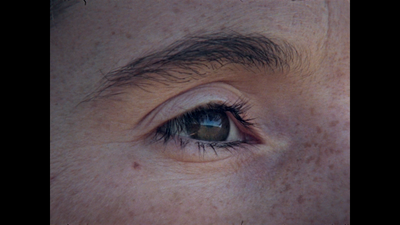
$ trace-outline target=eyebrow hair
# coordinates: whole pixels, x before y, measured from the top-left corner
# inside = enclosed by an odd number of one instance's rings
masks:
[[[277,70],[281,71],[285,71],[290,69],[294,62],[298,61],[300,57],[299,53],[295,47],[284,40],[278,39],[274,39],[258,34],[250,34],[244,35],[234,32],[229,33],[216,33],[199,36],[186,37],[174,43],[162,50],[137,59],[122,67],[108,73],[103,78],[101,84],[85,101],[100,97],[106,97],[120,94],[122,92],[114,91],[105,92],[113,88],[128,86],[137,87],[142,89],[148,91],[145,87],[155,82],[165,84],[189,82],[197,76],[203,76],[208,74],[200,71],[203,69],[215,70],[229,64],[237,64],[247,68],[268,68],[273,71]]]

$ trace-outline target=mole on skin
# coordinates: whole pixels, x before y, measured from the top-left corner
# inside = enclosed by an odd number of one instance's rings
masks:
[[[136,169],[140,169],[140,164],[136,162],[133,163],[133,168]]]

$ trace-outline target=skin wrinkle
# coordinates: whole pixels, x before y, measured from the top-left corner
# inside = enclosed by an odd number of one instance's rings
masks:
[[[349,134],[348,7],[346,1],[328,1],[329,16],[323,1],[174,1],[100,1],[75,4],[66,20],[60,20],[51,30],[51,81],[50,224],[242,224],[309,224],[349,224]],[[189,102],[190,98],[185,93],[195,87],[219,81],[233,87],[252,102],[249,115],[256,118],[259,131],[265,140],[264,144],[249,148],[253,153],[246,154],[246,150],[239,147],[232,158],[211,163],[185,163],[170,159],[160,147],[132,141],[132,136],[143,136],[143,131],[132,129],[137,120],[156,107],[178,95]],[[241,35],[259,34],[274,40],[283,40],[294,45],[301,55],[300,66],[285,73],[272,74],[270,70],[229,64],[209,75],[185,83],[166,86],[162,83],[145,86],[152,92],[147,92],[139,88],[132,90],[127,86],[118,88],[123,94],[101,99],[73,108],[89,93],[108,71],[123,67],[136,59],[167,47],[184,37],[197,37],[218,32],[229,33],[233,31]],[[195,67],[198,73],[204,73],[207,69]],[[197,95],[207,94],[207,89]],[[135,162],[141,166],[135,168]]]

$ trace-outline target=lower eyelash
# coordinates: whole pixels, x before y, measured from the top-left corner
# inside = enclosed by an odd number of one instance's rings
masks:
[[[235,147],[238,147],[244,144],[248,144],[247,141],[243,141],[225,142],[204,142],[196,141],[195,144],[197,144],[198,150],[200,154],[201,150],[203,151],[203,155],[206,150],[207,147],[213,150],[215,154],[216,155],[218,156],[216,149],[222,149],[226,150],[230,152],[231,148],[233,150],[235,150]],[[184,148],[184,145],[183,147],[181,143],[181,148]],[[182,143],[182,142],[183,141],[179,142]]]
[[[246,140],[235,141],[229,142],[208,142],[196,141],[184,138],[177,136],[170,136],[169,138],[163,137],[159,137],[155,138],[155,141],[159,141],[163,140],[163,144],[167,144],[169,141],[173,141],[178,144],[183,150],[189,143],[193,143],[197,146],[199,154],[200,155],[204,154],[207,150],[212,150],[218,157],[217,149],[222,149],[231,152],[231,150],[235,150],[235,148],[240,147],[242,147],[247,144],[252,144],[252,143]]]

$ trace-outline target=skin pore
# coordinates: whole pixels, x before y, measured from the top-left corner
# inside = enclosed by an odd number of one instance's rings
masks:
[[[79,2],[67,8],[50,29],[50,111],[51,128],[50,157],[50,224],[307,224],[350,224],[350,178],[349,132],[350,128],[349,103],[349,1],[142,1],[128,0],[112,1],[100,0]],[[150,54],[160,55],[176,43],[189,40],[193,37],[212,37],[216,34],[231,39],[239,37],[265,37],[281,46],[288,43],[296,53],[284,69],[251,64],[209,62],[205,59],[189,77],[188,72],[177,64],[192,68],[194,62],[161,64],[176,78],[168,80],[156,73],[147,73],[145,79],[132,75],[128,84],[110,87],[96,97],[92,96],[104,83],[104,76]],[[209,102],[233,104],[239,99],[245,100],[248,109],[241,116],[252,119],[254,125],[247,128],[241,125],[231,113],[229,117],[241,136],[249,135],[254,142],[228,149],[206,147],[204,150],[192,141],[184,147],[174,141],[158,142],[152,139],[157,129],[167,122]]]

